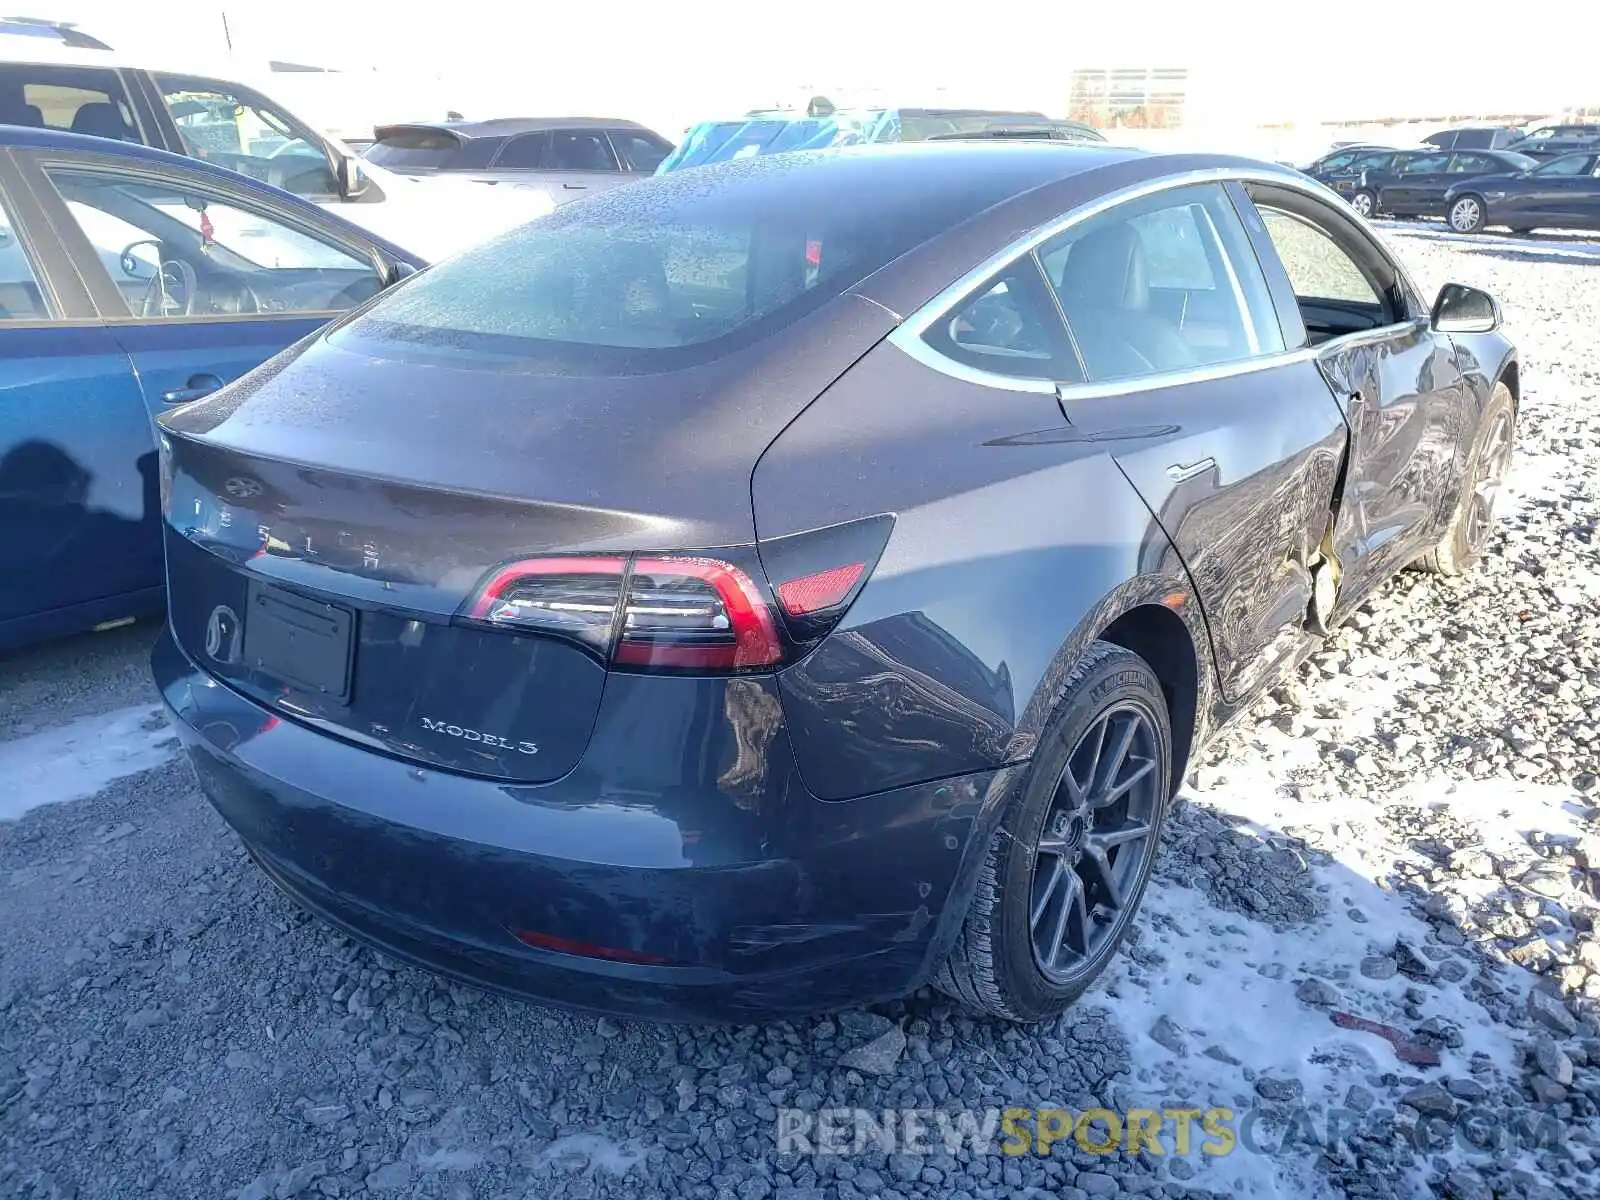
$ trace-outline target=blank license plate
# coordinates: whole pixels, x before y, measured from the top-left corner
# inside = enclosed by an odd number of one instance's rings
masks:
[[[251,579],[248,588],[248,611],[244,621],[243,658],[248,666],[284,682],[344,703],[350,694],[355,612]]]

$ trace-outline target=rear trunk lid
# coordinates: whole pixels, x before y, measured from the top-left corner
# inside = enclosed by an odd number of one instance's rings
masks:
[[[193,660],[222,681],[279,713],[391,755],[497,779],[542,783],[570,773],[583,756],[603,694],[607,672],[599,659],[572,642],[473,626],[457,616],[494,567],[516,559],[569,554],[702,550],[755,542],[749,480],[760,454],[803,407],[892,327],[893,318],[877,305],[843,294],[798,321],[791,333],[695,367],[648,376],[539,375],[510,364],[464,364],[447,356],[379,353],[357,338],[314,337],[219,394],[163,416],[170,614],[174,634]]]

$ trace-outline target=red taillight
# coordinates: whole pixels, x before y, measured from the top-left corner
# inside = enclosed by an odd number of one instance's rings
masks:
[[[714,672],[758,669],[782,662],[785,648],[769,603],[751,576],[732,563],[703,556],[641,556],[636,558],[572,556],[517,561],[493,571],[464,610],[463,616],[500,628],[541,633],[576,640],[621,667]]]
[[[850,592],[866,567],[864,563],[858,562],[828,569],[783,583],[777,589],[777,596],[786,614],[791,617],[800,617],[833,608],[841,603]]]
[[[621,948],[610,947],[578,941],[530,930],[516,930],[512,933],[520,942],[532,947],[564,954],[642,965],[666,965],[669,959]]]
[[[633,562],[614,661],[631,666],[718,670],[740,670],[775,665],[783,659],[783,647],[770,608],[750,577],[730,563],[708,558],[645,557]]]

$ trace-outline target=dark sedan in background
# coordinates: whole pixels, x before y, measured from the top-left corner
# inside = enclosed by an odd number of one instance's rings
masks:
[[[488,183],[505,183],[544,189],[557,205],[652,174],[674,145],[642,125],[623,120],[502,118],[479,121],[398,124],[376,127],[374,144],[365,151],[364,158],[399,174],[416,177],[455,173]]]
[[[1444,198],[1449,226],[1458,233],[1475,233],[1490,225],[1502,225],[1520,234],[1538,227],[1579,230],[1600,230],[1600,151],[1562,156],[1525,171],[1483,177],[1462,181],[1449,188]]]
[[[1514,437],[1519,365],[1489,295],[1449,284],[1430,308],[1392,254],[1336,196],[1293,171],[1249,160],[1004,140],[859,147],[762,156],[660,175],[585,201],[429,269],[248,379],[161,418],[171,622],[153,654],[156,678],[205,791],[271,878],[312,910],[407,961],[555,1003],[653,1016],[749,1019],[896,997],[930,980],[975,1011],[1024,1021],[1051,1018],[1104,971],[1140,907],[1171,798],[1208,734],[1271,686],[1403,566],[1461,573],[1485,552]]]
[[[1581,151],[1600,151],[1600,123],[1546,125],[1534,130],[1506,148],[1542,161]]]
[[[1532,168],[1536,160],[1506,151],[1470,150],[1466,151],[1415,151],[1396,153],[1385,162],[1362,169],[1350,194],[1351,205],[1364,216],[1384,215],[1410,217],[1445,216],[1446,194],[1452,185],[1480,176],[1512,173]]]

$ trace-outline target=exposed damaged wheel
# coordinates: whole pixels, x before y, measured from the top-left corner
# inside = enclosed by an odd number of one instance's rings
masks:
[[[1479,432],[1469,459],[1452,521],[1439,543],[1417,562],[1421,568],[1443,575],[1459,575],[1473,567],[1486,549],[1493,532],[1497,506],[1513,456],[1516,412],[1510,390],[1504,383],[1497,383],[1480,423]]]
[[[1172,742],[1168,713],[1159,681],[1141,657],[1119,647],[1097,642],[1072,673],[1022,785],[993,838],[966,921],[953,951],[934,979],[935,985],[978,1012],[1024,1021],[1040,1021],[1058,1014],[1084,992],[1104,970],[1128,932],[1148,883],[1169,798]]]

